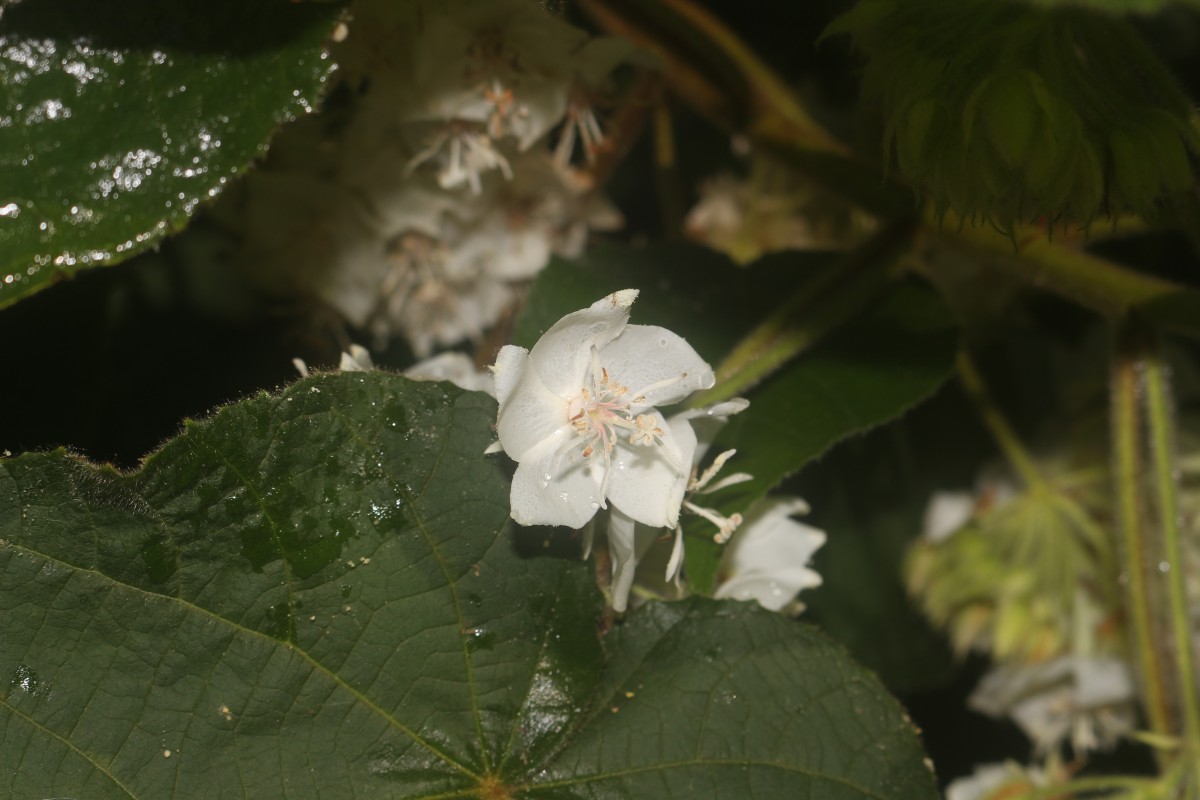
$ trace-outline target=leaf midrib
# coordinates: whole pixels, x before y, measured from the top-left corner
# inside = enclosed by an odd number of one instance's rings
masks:
[[[478,779],[474,772],[445,753],[415,732],[305,651],[292,643],[281,640],[233,621],[186,599],[158,593],[121,581],[93,568],[82,567],[21,545],[8,542],[6,547],[28,555],[42,558],[75,572],[89,574],[114,587],[131,591],[145,597],[160,598],[169,602],[177,603],[186,609],[226,625],[236,633],[269,642],[274,646],[282,647],[297,655],[337,687],[351,694],[365,706],[385,721],[462,773]]]

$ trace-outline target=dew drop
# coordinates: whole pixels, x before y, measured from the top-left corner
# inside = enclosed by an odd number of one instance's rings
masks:
[[[566,492],[561,492],[559,495],[560,500],[565,503],[569,501],[569,494]]]

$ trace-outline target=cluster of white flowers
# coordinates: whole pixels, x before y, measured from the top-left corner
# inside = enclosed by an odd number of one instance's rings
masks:
[[[371,331],[379,341],[401,332],[418,355],[477,336],[497,321],[514,296],[514,284],[532,278],[554,254],[578,255],[590,229],[619,227],[619,214],[596,192],[587,172],[572,165],[592,157],[604,138],[590,100],[604,87],[614,69],[635,54],[623,39],[593,38],[527,0],[362,0],[337,54],[346,108],[308,118],[280,133],[263,168],[252,172],[217,208],[218,218],[243,236],[238,258],[268,290],[316,295],[353,325]],[[557,146],[551,150],[550,133],[561,125]]]
[[[1074,598],[1068,608],[1070,620],[1057,622],[1070,630],[1046,653],[1020,651],[1000,654],[988,636],[973,637],[971,648],[990,652],[995,662],[969,697],[969,707],[991,716],[1012,719],[1032,741],[1035,757],[1056,759],[1065,744],[1078,759],[1095,749],[1110,747],[1134,730],[1137,717],[1137,693],[1132,669],[1116,649],[1109,630],[1112,618],[1082,586],[1065,588]],[[919,548],[927,553],[965,544],[1013,540],[1015,536],[1030,534],[1065,543],[1077,534],[1072,528],[1044,523],[1056,518],[1042,514],[1018,514],[1023,508],[1040,512],[1039,495],[1030,495],[999,469],[989,469],[979,478],[975,491],[936,491],[927,505]],[[1030,563],[1029,551],[1011,544],[1011,552],[1023,555],[1009,561],[990,559],[984,547],[963,548],[958,558],[939,563],[939,587],[922,584],[922,591],[948,596],[947,586],[965,585],[973,598],[987,598],[990,585],[1000,585],[1010,598],[1031,580],[1028,573],[1038,565]],[[1010,796],[998,787],[1024,785],[1039,774],[1035,768],[1027,771],[1008,765],[993,765],[955,784],[957,791],[947,795],[966,798]],[[1025,626],[1014,633],[1028,636],[1033,617],[1020,606],[996,627]],[[979,614],[964,626],[981,626]],[[1018,521],[1016,529],[1005,521]]]
[[[739,473],[714,482],[715,475],[733,451],[719,454],[710,468],[698,475],[696,466],[707,448],[704,423],[739,412],[749,404],[739,399],[666,417],[657,408],[680,402],[696,391],[714,386],[713,370],[682,337],[661,327],[627,324],[637,290],[623,290],[562,318],[529,350],[512,345],[502,348],[493,367],[498,410],[496,451],[502,450],[517,463],[511,490],[511,515],[519,524],[585,527],[602,508],[608,511],[608,539],[613,561],[612,602],[615,611],[625,611],[638,559],[664,529],[674,532],[675,546],[667,567],[667,580],[677,577],[682,566],[682,510],[705,517],[718,527],[717,539],[725,543],[742,521],[740,515],[725,517],[694,502],[699,495],[750,478]],[[805,566],[825,535],[809,527],[801,538],[780,546],[780,539],[803,527],[787,518],[801,508],[787,501],[765,507],[754,529],[763,533],[736,539],[725,571],[729,576],[723,596],[759,600],[776,610],[789,602],[800,588],[817,585],[820,579]]]

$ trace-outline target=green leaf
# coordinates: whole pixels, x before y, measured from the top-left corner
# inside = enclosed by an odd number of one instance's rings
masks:
[[[551,787],[579,787],[571,794],[536,790],[529,797],[726,798],[730,797],[915,798],[937,797],[930,771],[923,767],[907,718],[889,703],[882,704],[878,680],[849,661],[843,652],[810,627],[752,605],[695,597],[679,603],[649,603],[612,636],[610,661],[596,712],[544,776]]]
[[[354,373],[307,378],[275,396],[260,395],[223,409],[210,421],[191,424],[132,474],[88,464],[64,453],[28,454],[0,461],[0,675],[10,679],[0,690],[0,793],[18,797],[475,797],[486,798],[700,797],[929,798],[937,796],[911,724],[874,678],[813,630],[748,605],[702,600],[643,607],[602,643],[596,635],[601,603],[588,565],[559,559],[519,557],[509,537],[506,460],[481,454],[492,437],[495,403],[483,395],[387,375]]]
[[[894,419],[933,394],[952,372],[957,336],[939,299],[924,287],[905,283],[821,347],[791,363],[751,394],[751,407],[735,417],[720,431],[712,447],[713,453],[736,447],[739,451],[729,467],[753,475],[753,480],[727,488],[714,496],[716,507],[727,512],[742,510],[841,440]],[[710,586],[721,554],[704,525],[697,522],[687,531],[700,534],[689,538],[686,554],[689,579],[703,592]]]
[[[324,46],[340,7],[331,3],[299,4],[282,0],[148,3],[143,0],[110,0],[101,7],[78,0],[37,0],[6,7],[0,17],[0,257],[0,308],[83,268],[117,262],[150,247],[184,225],[193,212],[265,150],[271,134],[279,124],[311,109],[333,68]]]
[[[725,255],[695,244],[658,243],[641,248],[608,246],[591,249],[582,258],[570,261],[555,258],[538,276],[516,324],[513,339],[516,344],[530,348],[546,330],[566,314],[582,308],[615,291],[631,288],[641,290],[633,309],[633,323],[663,326],[685,337],[701,355],[715,365],[747,331],[760,321],[773,302],[782,299],[796,282],[811,275],[833,260],[832,254],[791,252],[764,257],[749,267],[739,267]]]

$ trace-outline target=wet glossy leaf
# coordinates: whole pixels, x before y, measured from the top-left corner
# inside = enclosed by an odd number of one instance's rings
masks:
[[[523,558],[514,551],[508,522],[506,460],[483,456],[496,406],[486,396],[374,373],[307,378],[277,396],[255,396],[188,428],[131,475],[93,466],[60,452],[0,460],[0,676],[1,793],[16,797],[481,797],[485,798],[712,797],[934,797],[914,730],[876,680],[813,630],[747,605],[706,601],[646,606],[602,643],[597,634],[600,604],[588,564],[552,558]]]
[[[78,0],[36,0],[5,7],[0,24],[0,308],[84,267],[117,262],[150,246],[184,225],[195,209],[261,153],[276,125],[310,109],[332,69],[323,47],[339,8],[336,4],[225,0],[148,3],[143,0],[112,0],[100,6]]]

